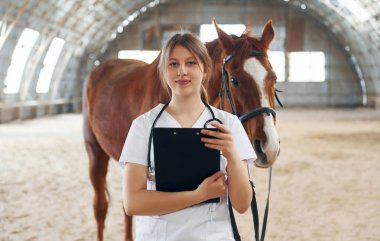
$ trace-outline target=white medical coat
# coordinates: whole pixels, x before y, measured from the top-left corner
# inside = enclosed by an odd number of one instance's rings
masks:
[[[135,241],[234,241],[230,220],[226,194],[219,203],[212,203],[200,204],[168,214],[159,216],[136,216],[136,236]],[[127,162],[141,164],[147,166],[147,152],[150,132],[153,122],[164,105],[160,104],[134,120],[130,129],[119,160],[119,162],[123,167]],[[231,131],[233,136],[234,142],[240,156],[240,160],[247,160],[250,165],[256,158],[255,153],[243,127],[239,119],[235,116],[227,112],[211,107],[214,112],[216,118],[220,119]],[[156,127],[165,127],[178,128],[182,126],[168,112],[164,111],[156,123]],[[205,122],[213,117],[210,112],[206,107],[205,109],[193,126],[193,128],[203,128]],[[221,161],[220,170],[226,172],[227,161],[221,154]],[[147,180],[147,190],[155,190],[155,182]],[[154,163],[153,146],[152,144],[151,155],[151,164],[154,169]]]

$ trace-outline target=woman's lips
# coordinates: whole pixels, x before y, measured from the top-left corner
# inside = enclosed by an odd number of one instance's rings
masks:
[[[175,82],[180,85],[186,85],[192,81],[188,80],[182,79],[184,80],[176,80]]]

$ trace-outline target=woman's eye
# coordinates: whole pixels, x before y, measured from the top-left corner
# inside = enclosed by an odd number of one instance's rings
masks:
[[[173,63],[169,63],[169,67],[177,67],[178,65],[178,63],[176,62],[171,62]]]
[[[198,63],[195,61],[190,61],[189,60],[188,65],[196,65]]]

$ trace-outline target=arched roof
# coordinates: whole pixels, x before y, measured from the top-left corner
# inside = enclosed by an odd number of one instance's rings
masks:
[[[144,14],[151,14],[153,8],[160,4],[167,3],[176,3],[180,4],[181,0],[86,0],[82,1],[72,0],[25,0],[21,1],[3,0],[0,4],[1,23],[0,28],[0,49],[10,35],[15,26],[23,26],[32,28],[47,35],[60,37],[66,40],[67,44],[73,48],[73,54],[77,56],[86,54],[93,57],[105,50],[108,42],[117,37],[119,33],[135,19]],[[352,58],[353,63],[357,69],[358,77],[364,80],[367,86],[370,105],[380,107],[380,73],[378,61],[380,57],[380,1],[376,0],[317,0],[313,1],[299,0],[251,0],[224,0],[223,3],[263,3],[272,2],[284,4],[288,4],[293,7],[313,16],[330,30],[340,41]],[[212,3],[216,0],[205,0],[199,2]]]

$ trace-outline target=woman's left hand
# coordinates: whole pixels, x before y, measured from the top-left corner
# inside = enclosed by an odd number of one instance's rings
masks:
[[[214,137],[216,138],[209,138],[205,137],[201,138],[202,142],[204,142],[206,147],[217,150],[221,151],[222,155],[223,155],[228,159],[229,159],[237,155],[237,153],[232,134],[229,128],[217,122],[212,122],[211,125],[219,130],[220,131],[216,131],[204,129],[201,132],[202,134]]]

